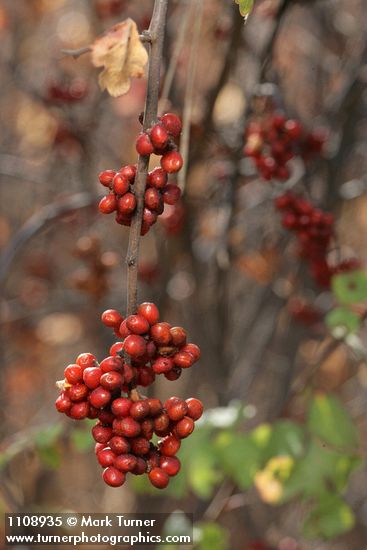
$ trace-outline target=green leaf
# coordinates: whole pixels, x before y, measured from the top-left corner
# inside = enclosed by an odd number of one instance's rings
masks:
[[[304,449],[304,443],[305,435],[303,427],[293,422],[286,420],[280,420],[274,424],[266,447],[263,453],[263,459],[266,463],[271,458],[275,456],[286,455],[290,455],[296,457],[301,455]]]
[[[367,300],[367,273],[360,270],[356,270],[351,272],[335,275],[332,279],[332,289],[338,301],[344,304],[350,304],[359,303]]]
[[[56,445],[51,445],[49,446],[42,446],[37,448],[37,452],[41,460],[45,466],[52,469],[56,469],[60,466],[61,460],[61,455],[60,451]]]
[[[254,2],[254,0],[235,0],[235,2],[239,5],[239,9],[242,16],[246,19],[247,19],[253,8]]]
[[[219,462],[226,473],[243,489],[247,489],[252,485],[254,477],[261,464],[261,450],[250,437],[250,435],[241,434],[229,431],[225,431],[218,436],[215,442],[215,453],[219,458]]]
[[[303,531],[306,537],[311,538],[333,538],[349,530],[354,526],[355,518],[352,510],[340,496],[333,494],[324,494],[315,507],[311,511],[306,519],[303,527]]]
[[[345,328],[347,333],[355,332],[360,328],[361,322],[361,318],[355,313],[349,309],[345,307],[337,307],[329,312],[325,317],[325,321],[327,326],[332,330],[342,327]]]
[[[94,441],[91,435],[90,430],[82,429],[75,429],[70,435],[70,439],[73,446],[76,450],[80,452],[84,452],[90,449],[94,446]]]
[[[40,448],[49,446],[56,442],[64,430],[64,423],[58,422],[48,426],[44,428],[39,429],[34,435],[34,442],[36,446]]]
[[[195,547],[199,550],[229,550],[229,531],[217,523],[211,522],[201,522],[196,524],[194,530],[194,539]]]
[[[195,453],[195,461],[193,462],[188,470],[187,475],[189,484],[194,493],[200,498],[207,499],[211,497],[216,485],[220,482],[222,477],[217,468],[216,458],[212,448],[204,446],[204,447],[197,449]]]
[[[315,435],[325,442],[337,448],[344,448],[355,449],[358,444],[358,434],[354,425],[349,415],[338,398],[332,395],[319,394],[315,396],[311,404],[308,416],[307,424],[310,431]]]

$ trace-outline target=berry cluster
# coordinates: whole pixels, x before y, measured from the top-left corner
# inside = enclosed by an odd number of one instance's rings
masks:
[[[330,242],[334,233],[334,218],[332,214],[323,211],[315,206],[304,198],[297,196],[290,192],[288,192],[275,199],[275,207],[282,212],[282,225],[287,229],[296,233],[300,247],[299,250],[299,255],[309,263],[311,274],[317,284],[321,287],[329,288],[332,275],[344,272],[351,271],[359,267],[359,261],[352,259],[344,260],[335,265],[330,265],[327,258]]]
[[[292,119],[288,119],[282,114],[277,112],[273,112],[250,122],[246,129],[245,138],[244,155],[252,158],[261,177],[265,180],[269,181],[273,179],[285,181],[290,177],[290,170],[287,162],[296,155],[300,155],[305,160],[316,154],[321,153],[325,139],[325,137],[320,131],[306,132],[299,121]]]
[[[183,160],[174,141],[181,133],[181,121],[175,114],[167,113],[160,118],[158,123],[153,125],[148,132],[143,132],[137,137],[136,146],[138,154],[142,156],[148,156],[153,153],[162,155],[160,161],[161,167],[157,167],[150,171],[147,176],[141,234],[145,235],[156,222],[159,215],[163,213],[164,204],[173,205],[180,199],[181,193],[180,188],[176,185],[168,182],[168,175],[178,172],[182,168]],[[128,165],[118,171],[106,170],[99,175],[99,180],[102,185],[109,188],[110,192],[99,202],[99,210],[105,214],[116,212],[116,222],[122,225],[130,226],[137,204],[133,186],[136,178],[136,166]]]
[[[180,471],[180,462],[176,455],[183,439],[189,436],[194,429],[194,422],[202,416],[203,406],[199,399],[191,398],[185,401],[177,397],[171,397],[163,405],[159,399],[141,397],[135,389],[137,385],[146,386],[153,382],[156,374],[164,373],[169,380],[177,379],[182,369],[190,366],[200,357],[200,349],[194,344],[186,344],[186,332],[180,327],[172,327],[167,323],[159,323],[159,311],[152,302],[139,305],[138,312],[124,320],[116,310],[107,310],[102,315],[103,322],[124,337],[124,341],[113,344],[109,356],[99,363],[94,355],[87,353],[80,354],[74,363],[65,368],[61,392],[55,403],[57,410],[76,420],[87,418],[98,420],[91,432],[96,443],[95,449],[98,461],[104,469],[103,478],[108,485],[118,487],[124,483],[128,472],[137,475],[147,473],[152,486],[162,489],[168,485],[170,476],[174,476]],[[151,440],[155,435],[161,438],[156,444]]]
[[[123,341],[116,342],[110,349],[111,356],[126,353],[130,359],[131,368],[135,368],[134,374],[138,381],[138,385],[147,386],[153,382],[156,374],[162,374],[169,380],[175,380],[179,378],[183,369],[191,367],[200,357],[200,350],[198,346],[192,343],[187,343],[187,336],[185,330],[181,327],[172,327],[168,322],[159,322],[159,310],[153,303],[145,302],[138,307],[137,314],[129,316],[124,320],[117,310],[111,309],[105,311],[102,315],[102,322],[107,326],[113,329],[116,335],[123,338]]]

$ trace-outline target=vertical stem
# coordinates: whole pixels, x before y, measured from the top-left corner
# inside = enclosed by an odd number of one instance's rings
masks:
[[[143,131],[148,130],[155,121],[157,117],[160,79],[160,71],[161,67],[168,0],[155,0],[153,13],[150,26],[147,34],[150,44],[148,78],[143,127]],[[129,237],[129,245],[126,259],[127,267],[127,315],[135,313],[137,308],[137,292],[138,268],[140,241],[140,235],[144,205],[144,196],[150,156],[139,156],[137,173],[135,181],[135,192],[137,203],[136,211],[132,220]]]

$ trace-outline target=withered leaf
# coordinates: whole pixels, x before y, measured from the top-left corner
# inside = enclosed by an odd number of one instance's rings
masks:
[[[91,47],[92,51],[92,62],[95,67],[104,67],[99,76],[99,84],[102,90],[106,89],[111,96],[115,97],[123,95],[129,91],[131,83],[130,79],[133,77],[141,78],[144,74],[144,68],[148,60],[148,55],[146,50],[140,40],[136,24],[130,17],[114,26],[102,36],[95,40]]]

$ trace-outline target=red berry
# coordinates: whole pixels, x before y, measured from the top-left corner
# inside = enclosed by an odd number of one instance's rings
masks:
[[[140,425],[141,427],[141,435],[148,440],[151,440],[153,436],[154,431],[154,427],[153,420],[149,418],[147,418],[142,421]]]
[[[114,466],[119,470],[123,472],[128,472],[134,470],[137,464],[137,458],[132,454],[121,454],[115,458],[115,461]]]
[[[177,437],[181,439],[188,437],[193,431],[195,426],[194,427],[194,422],[192,418],[185,416],[184,418],[177,422],[177,423],[174,429],[174,432]]]
[[[128,328],[126,322],[126,320],[124,320],[121,324],[119,328],[119,332],[123,339],[124,337],[124,340],[127,336],[131,334],[131,332]]]
[[[149,403],[145,400],[140,400],[133,403],[130,409],[130,416],[136,420],[139,420],[145,418],[148,414],[149,416],[150,410]]]
[[[171,336],[170,331],[171,327],[167,322],[155,323],[151,328],[151,336],[154,342],[159,345],[168,345],[171,341]]]
[[[105,170],[99,174],[99,179],[100,183],[106,187],[108,187],[112,185],[113,179],[116,173],[115,171],[111,170]]]
[[[111,396],[110,392],[104,388],[100,386],[99,386],[91,392],[90,397],[89,395],[89,400],[92,405],[93,406],[98,409],[102,408],[108,404],[110,402]]]
[[[164,203],[171,205],[173,205],[177,203],[181,196],[181,189],[176,185],[172,184],[168,184],[164,189],[163,194],[163,199]]]
[[[153,420],[154,427],[154,431],[158,432],[162,432],[166,430],[169,427],[170,423],[170,419],[167,413],[166,412],[162,412],[156,416]]]
[[[182,167],[183,161],[182,157],[179,152],[175,151],[171,151],[164,154],[161,158],[161,167],[168,173],[174,173],[179,171]]]
[[[162,168],[158,167],[157,167],[151,171],[148,175],[148,182],[150,186],[155,188],[158,189],[163,189],[167,183],[168,179],[168,174]]]
[[[173,358],[174,363],[181,368],[189,368],[194,364],[195,360],[194,356],[190,353],[185,351],[180,351],[174,355]]]
[[[130,192],[128,192],[120,198],[118,199],[117,204],[117,208],[120,213],[125,216],[130,216],[134,211],[136,207],[136,200],[135,195]]]
[[[135,437],[139,435],[141,431],[140,425],[137,421],[132,418],[128,416],[129,417],[119,418],[114,420],[113,425],[113,430],[114,434],[119,435],[130,438]]]
[[[141,457],[137,457],[137,464],[133,471],[131,472],[135,475],[140,475],[144,474],[147,470],[147,465],[146,461],[142,458]]]
[[[95,453],[97,456],[99,452],[105,448],[106,448],[106,445],[102,443],[96,443],[95,446]]]
[[[132,407],[132,402],[130,399],[123,397],[119,397],[121,398],[114,399],[111,405],[111,409],[113,413],[114,414],[118,417],[125,417],[129,416],[131,405]]]
[[[106,373],[112,371],[119,371],[121,370],[123,366],[123,362],[121,358],[117,356],[109,356],[103,360],[100,364],[100,367],[103,373]]]
[[[122,322],[123,318],[117,310],[113,309],[110,309],[106,310],[102,313],[101,318],[102,322],[105,326],[114,328],[119,326]]]
[[[159,319],[159,312],[157,306],[153,303],[147,302],[143,302],[138,308],[138,314],[141,315],[146,318],[150,325],[153,325],[157,323]]]
[[[160,193],[156,188],[150,187],[145,192],[144,199],[144,203],[147,208],[153,211],[159,211],[162,203],[162,197]]]
[[[295,120],[290,119],[285,122],[285,123],[284,127],[287,133],[293,140],[298,140],[302,133],[302,126],[299,122]]]
[[[117,455],[129,453],[130,449],[130,445],[128,440],[122,436],[118,436],[116,435],[111,438],[109,442],[110,447],[113,452]]]
[[[105,468],[113,465],[115,460],[116,456],[113,451],[109,448],[105,448],[103,449],[97,453],[97,459],[100,465]]]
[[[126,477],[125,474],[114,467],[109,467],[104,470],[102,476],[105,483],[113,487],[119,487],[123,485],[125,481]]]
[[[135,455],[142,456],[147,455],[150,449],[150,443],[147,438],[141,437],[137,437],[139,438],[132,439],[131,442],[131,447],[132,451]]]
[[[175,346],[180,347],[186,345],[186,341],[187,335],[185,330],[181,327],[172,327],[170,330],[172,345]]]
[[[172,113],[166,113],[161,117],[161,121],[167,130],[173,137],[177,137],[181,134],[182,126],[180,118],[176,115]]]
[[[144,316],[140,315],[130,315],[126,320],[126,325],[129,330],[134,334],[142,335],[143,334],[147,333],[149,330],[150,326],[147,320]]]
[[[168,486],[169,481],[169,477],[168,475],[163,469],[159,468],[154,468],[149,472],[148,476],[150,481],[153,486],[159,489],[163,489]]]
[[[180,399],[179,400],[172,404],[171,406],[167,407],[167,413],[170,419],[171,420],[176,422],[177,421],[181,420],[188,412],[188,406],[187,404],[184,400]]]
[[[84,370],[83,375],[83,380],[86,386],[91,389],[95,389],[99,386],[101,375],[102,377],[103,371],[98,367],[89,367]]]
[[[159,464],[160,468],[166,472],[168,476],[175,476],[180,471],[181,465],[180,460],[176,457],[170,457],[162,456],[159,460]]]
[[[117,173],[114,178],[113,181],[113,188],[114,192],[118,195],[122,195],[126,194],[129,189],[130,184],[127,178],[122,175],[120,174],[122,173]]]
[[[154,147],[154,148],[163,149],[167,146],[169,138],[168,132],[164,126],[160,124],[155,124],[152,128],[150,132],[150,139]]]
[[[58,397],[55,402],[55,406],[57,410],[61,413],[64,413],[69,411],[72,405],[72,403],[69,397],[63,392]]]
[[[96,409],[97,413],[97,416],[100,422],[104,425],[112,425],[115,415],[110,411],[106,409],[98,410]]]
[[[112,435],[112,428],[107,426],[104,426],[100,424],[96,424],[92,429],[92,435],[95,441],[99,443],[106,443],[111,439]]]
[[[133,334],[126,337],[124,341],[123,348],[126,353],[132,357],[139,357],[145,354],[146,350],[146,342],[143,337],[138,335]]]
[[[146,207],[144,207],[143,214],[143,226],[144,224],[148,227],[149,227],[155,224],[157,220],[158,217],[157,212],[155,212]]]
[[[123,342],[117,341],[119,342],[115,342],[111,347],[109,351],[110,355],[113,356],[119,355],[122,353],[123,349]]]
[[[201,355],[200,349],[197,345],[192,343],[188,343],[179,351],[183,352],[187,352],[191,354],[194,357],[195,361],[198,361]]]
[[[121,388],[124,382],[124,380],[122,374],[118,372],[114,371],[104,373],[101,377],[100,382],[101,386],[107,389],[108,390],[113,391]]]
[[[150,138],[148,134],[144,133],[141,133],[138,137],[136,141],[136,149],[139,155],[144,156],[148,156],[154,152],[154,147]]]
[[[83,378],[83,371],[82,369],[79,365],[75,364],[71,364],[66,367],[64,371],[64,376],[67,381],[71,384],[75,384],[79,382],[82,382]]]
[[[190,398],[186,400],[186,401],[188,408],[187,416],[188,416],[194,420],[194,421],[199,419],[202,415],[203,411],[203,405],[200,400],[199,400],[195,398]]]
[[[127,179],[133,185],[136,174],[137,169],[135,165],[128,165],[123,167],[119,170],[119,174],[123,177]]]
[[[117,207],[117,200],[115,195],[113,194],[109,194],[102,198],[100,202],[99,203],[98,207],[101,213],[105,214],[109,214],[115,211]]]
[[[154,382],[155,378],[155,374],[153,370],[149,367],[147,366],[143,366],[138,369],[137,384],[141,386],[146,387],[150,385]]]
[[[172,359],[168,357],[158,357],[158,359],[152,364],[152,368],[155,373],[157,374],[161,374],[167,372],[168,372],[173,368],[174,364]]]
[[[155,398],[148,398],[147,401],[149,405],[150,409],[150,416],[154,416],[153,417],[161,413],[163,408],[162,402],[159,399]]]
[[[78,403],[73,404],[69,412],[69,416],[74,419],[79,420],[87,418],[89,413],[89,404],[87,401],[83,401]]]
[[[76,363],[84,369],[89,367],[96,366],[97,361],[96,357],[92,354],[88,353],[82,353],[77,357],[76,362]]]
[[[178,379],[181,376],[182,370],[181,368],[175,365],[172,369],[171,371],[164,373],[165,378],[170,381],[174,381]]]
[[[67,394],[71,401],[76,402],[84,400],[88,395],[89,391],[86,385],[78,383],[79,384],[72,385],[68,390]]]

